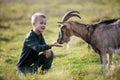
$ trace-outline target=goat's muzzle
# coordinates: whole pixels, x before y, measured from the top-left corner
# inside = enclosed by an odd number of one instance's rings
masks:
[[[62,40],[58,39],[57,38],[57,42],[60,44],[63,44]]]

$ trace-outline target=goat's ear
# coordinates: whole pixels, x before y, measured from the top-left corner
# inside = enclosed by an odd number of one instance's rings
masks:
[[[58,26],[61,27],[61,28],[66,26],[66,24],[61,22],[61,24],[60,22]]]
[[[62,23],[64,24],[61,24],[63,28],[67,28],[68,24],[67,26],[67,23]]]
[[[59,24],[58,27],[62,27],[61,26],[63,22],[56,22]]]

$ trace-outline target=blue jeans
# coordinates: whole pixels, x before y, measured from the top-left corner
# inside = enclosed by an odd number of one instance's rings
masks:
[[[37,73],[38,72],[38,68],[41,67],[41,70],[47,70],[50,69],[51,66],[53,61],[53,58],[54,58],[54,53],[51,51],[51,57],[50,58],[46,58],[45,55],[43,53],[38,56],[38,58],[32,66],[22,66],[22,67],[18,67],[18,73],[23,73],[23,74],[26,74],[26,73]],[[41,67],[42,66],[42,67]]]

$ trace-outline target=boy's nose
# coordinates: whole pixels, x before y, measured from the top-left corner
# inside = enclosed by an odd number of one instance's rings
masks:
[[[45,24],[41,25],[45,27],[46,25]]]

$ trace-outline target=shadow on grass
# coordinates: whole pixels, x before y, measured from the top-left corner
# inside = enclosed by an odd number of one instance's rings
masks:
[[[69,54],[58,54],[60,55],[55,55],[54,59],[55,58],[62,58],[67,56]]]
[[[0,80],[7,80],[1,73],[0,75]]]
[[[9,26],[5,26],[0,24],[0,29],[9,29],[11,27]]]
[[[0,38],[0,41],[4,41],[7,42],[11,40],[8,38]]]

